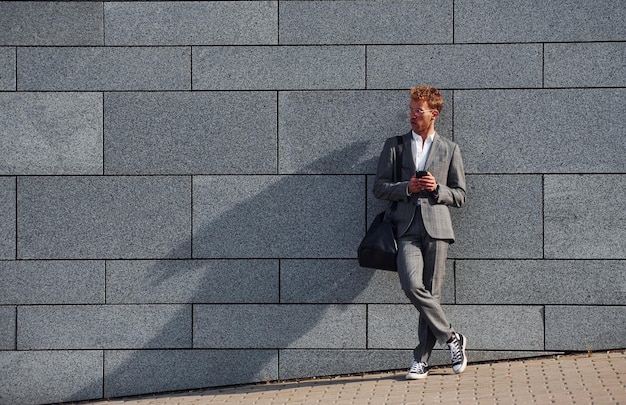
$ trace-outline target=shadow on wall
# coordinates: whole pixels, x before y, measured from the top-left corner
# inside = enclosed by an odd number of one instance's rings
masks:
[[[257,382],[282,378],[279,369],[279,349],[366,349],[365,305],[351,305],[369,284],[375,270],[359,269],[356,259],[340,260],[356,256],[357,245],[365,230],[365,214],[364,175],[345,176],[278,176],[255,176],[270,177],[274,180],[254,192],[240,190],[244,197],[207,221],[196,221],[203,213],[194,212],[193,260],[183,259],[119,261],[107,261],[107,304],[182,304],[169,321],[158,328],[159,332],[138,349],[123,350],[104,348],[104,383],[96,381],[72,395],[72,400],[114,397]],[[350,155],[355,163],[365,156],[368,142],[356,142],[302,168],[301,173],[336,166]],[[311,276],[311,267],[303,260],[299,271],[290,272],[288,281],[281,267],[285,261],[320,258],[332,279]],[[329,198],[323,190],[310,189],[311,182],[322,185],[326,177],[346,178],[355,189],[333,193],[338,198]],[[181,246],[189,246],[188,240],[168,252],[164,257],[180,257]],[[334,241],[349,241],[350,246],[336,246],[336,253],[329,251]],[[227,181],[238,176],[199,176]],[[319,223],[324,229],[303,229],[299,227]],[[192,330],[179,331],[181,325],[193,324]],[[347,210],[341,205],[349,202],[357,208]],[[373,158],[366,162],[366,167],[376,167]],[[194,201],[194,210],[206,209]],[[291,196],[295,201],[279,201]],[[237,222],[242,215],[248,220]],[[250,217],[259,219],[251,224]],[[301,202],[313,199],[313,204]],[[298,291],[286,291],[293,286]]]

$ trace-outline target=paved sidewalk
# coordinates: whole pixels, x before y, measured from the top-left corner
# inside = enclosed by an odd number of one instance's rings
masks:
[[[405,381],[405,371],[370,374],[360,376],[338,377],[289,382],[261,384],[201,390],[113,400],[81,403],[100,404],[150,405],[191,404],[203,405],[224,404],[228,405],[269,404],[309,405],[314,404],[361,405],[458,404],[596,404],[600,405],[626,404],[626,350],[568,355],[531,359],[469,365],[463,374],[455,375],[449,367],[434,368],[425,380]]]

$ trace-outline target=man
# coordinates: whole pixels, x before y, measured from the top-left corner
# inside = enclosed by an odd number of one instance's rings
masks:
[[[450,349],[454,373],[462,373],[468,364],[465,352],[467,339],[454,331],[442,309],[440,299],[443,284],[448,246],[455,239],[448,206],[461,207],[465,204],[466,190],[465,175],[459,145],[442,137],[435,130],[435,123],[443,106],[443,99],[436,87],[418,86],[410,90],[410,119],[412,130],[403,136],[401,159],[402,165],[401,178],[394,181],[393,176],[397,143],[396,137],[388,138],[379,159],[373,194],[378,198],[397,203],[391,205],[387,213],[395,227],[398,246],[397,269],[402,289],[419,312],[418,336],[419,344],[414,350],[414,358],[406,378],[411,379],[427,378],[428,370],[428,360],[437,341],[447,344]]]

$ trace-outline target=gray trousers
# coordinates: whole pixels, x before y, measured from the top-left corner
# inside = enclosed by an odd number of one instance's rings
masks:
[[[421,215],[421,211],[418,206],[414,220],[407,232],[398,239],[398,252],[397,265],[400,282],[404,292],[419,312],[418,336],[419,344],[414,350],[414,359],[418,361],[427,362],[437,341],[444,343],[452,336],[453,330],[444,313],[440,303],[441,293],[444,281],[446,260],[449,242],[442,240],[432,239],[425,231]]]

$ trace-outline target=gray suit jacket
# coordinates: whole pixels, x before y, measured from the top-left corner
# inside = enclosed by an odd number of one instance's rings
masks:
[[[375,182],[373,191],[376,198],[398,203],[395,210],[387,209],[387,215],[395,225],[398,238],[408,230],[414,218],[417,206],[421,211],[425,229],[433,239],[442,239],[454,242],[455,237],[448,206],[461,207],[465,204],[466,192],[465,174],[459,146],[454,142],[435,134],[424,170],[431,172],[440,187],[437,199],[433,194],[424,191],[416,195],[407,196],[407,190],[408,182],[416,170],[411,147],[412,134],[409,130],[403,137],[403,145],[401,178],[394,181],[393,177],[397,142],[396,137],[387,139],[379,158]],[[420,202],[418,206],[418,197]]]

